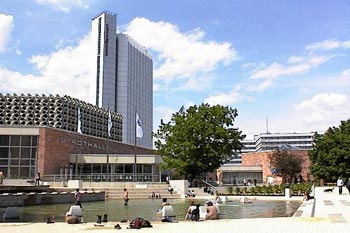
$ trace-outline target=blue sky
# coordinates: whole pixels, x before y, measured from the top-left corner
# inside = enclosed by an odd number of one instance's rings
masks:
[[[160,119],[169,120],[172,113],[178,111],[182,105],[186,107],[203,103],[228,105],[239,110],[235,125],[250,137],[255,134],[266,132],[266,117],[269,131],[277,133],[323,131],[332,126],[338,126],[340,121],[350,118],[350,5],[348,1],[304,1],[300,0],[292,1],[243,1],[225,0],[209,1],[183,0],[173,1],[149,0],[145,1],[135,0],[122,1],[114,0],[0,0],[0,89],[1,93],[65,94],[88,101],[89,79],[95,76],[92,72],[90,35],[91,19],[102,11],[106,10],[117,14],[118,31],[128,34],[150,51],[154,60],[154,130],[158,128]]]

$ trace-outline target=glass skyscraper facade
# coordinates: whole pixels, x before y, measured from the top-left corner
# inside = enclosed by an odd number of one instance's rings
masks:
[[[139,44],[127,35],[123,34],[116,34],[117,20],[115,13],[103,12],[92,19],[92,37],[95,48],[96,74],[90,85],[91,89],[91,101],[100,107],[107,108],[122,115],[123,119],[122,132],[122,142],[129,144],[149,148],[153,148],[152,132],[153,126],[153,64],[151,56],[144,47]],[[136,112],[142,122],[143,138],[136,138]]]

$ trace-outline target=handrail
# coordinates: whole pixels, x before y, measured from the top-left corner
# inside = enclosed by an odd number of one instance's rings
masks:
[[[200,181],[207,185],[211,187],[210,188],[215,190],[216,192],[217,189],[218,188],[213,185],[203,180]]]

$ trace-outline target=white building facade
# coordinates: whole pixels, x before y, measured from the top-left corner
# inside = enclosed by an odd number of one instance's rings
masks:
[[[133,145],[149,148],[153,148],[152,130],[153,128],[153,62],[151,56],[144,47],[140,45],[127,35],[123,34],[116,34],[117,20],[116,15],[108,12],[103,12],[92,19],[92,38],[95,45],[96,78],[95,76],[90,85],[91,90],[90,95],[91,99],[97,106],[107,108],[122,115],[123,119],[122,132],[122,142]],[[142,138],[136,138],[136,112],[142,122],[143,135]]]

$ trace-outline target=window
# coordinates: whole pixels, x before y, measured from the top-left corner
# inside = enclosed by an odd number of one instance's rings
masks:
[[[0,148],[0,158],[6,158],[6,160],[9,156],[9,148],[7,147],[3,148]]]
[[[10,165],[19,165],[19,160],[17,159],[11,159],[10,161]]]
[[[93,173],[101,173],[101,164],[93,164]]]
[[[36,148],[32,148],[31,158],[35,159],[36,158],[37,150]]]
[[[30,148],[21,148],[21,158],[30,158],[30,154],[31,150]]]
[[[20,148],[10,148],[10,157],[13,158],[19,158],[19,154]]]
[[[30,168],[28,167],[21,167],[20,170],[19,178],[25,178],[30,176],[29,172]]]
[[[125,164],[125,173],[133,173],[133,164]]]
[[[143,166],[143,173],[148,173],[152,174],[152,166],[153,165],[145,164]]]
[[[137,164],[137,168],[136,172],[138,173],[142,173],[142,164]]]
[[[22,136],[22,141],[21,145],[24,146],[30,146],[31,144],[31,136]]]
[[[37,136],[32,136],[32,146],[35,147],[37,146],[37,142],[38,138]]]
[[[123,165],[121,164],[116,164],[115,167],[115,173],[123,173]]]
[[[0,136],[0,146],[9,146],[9,136]]]
[[[8,160],[6,159],[7,160],[0,159],[0,167],[2,165],[6,165],[7,167],[8,163]]]
[[[10,139],[11,143],[11,146],[20,146],[20,136],[11,136],[11,141]]]

